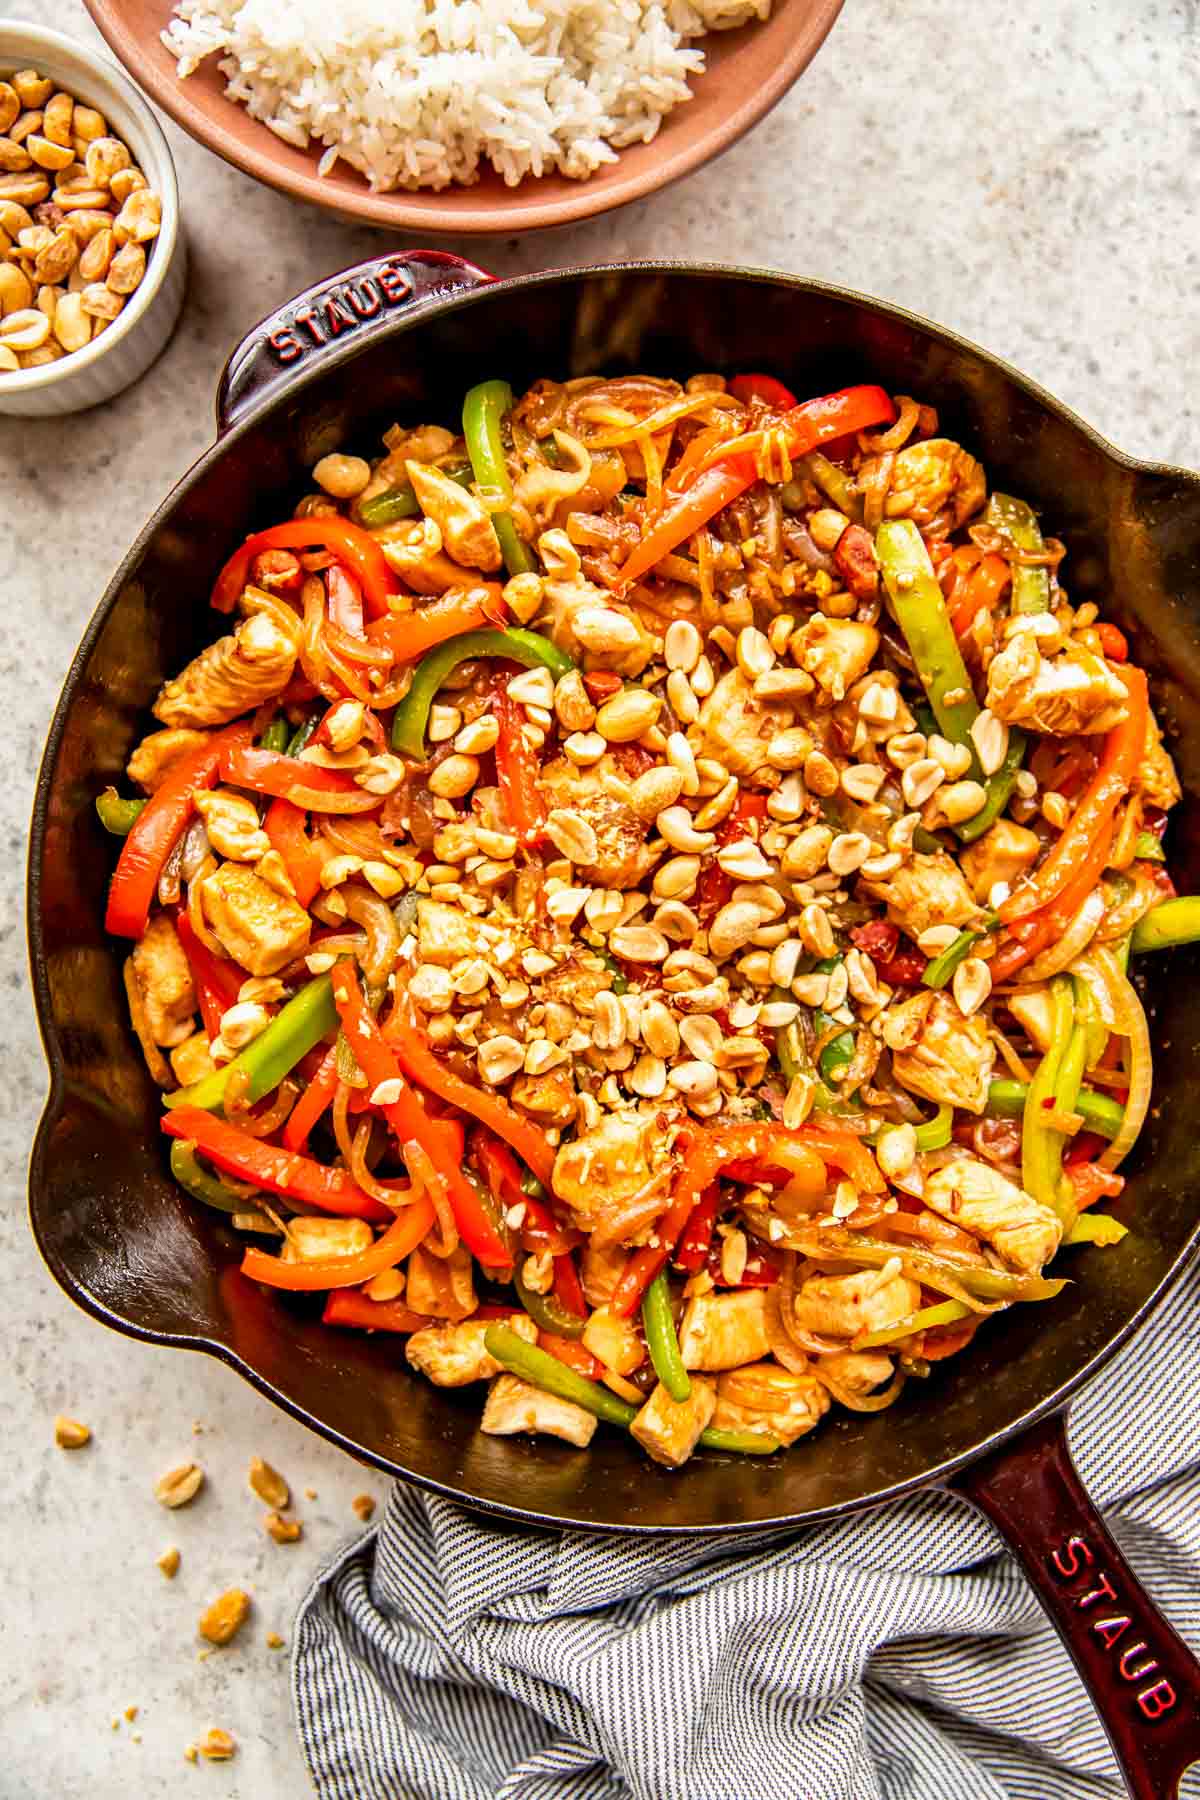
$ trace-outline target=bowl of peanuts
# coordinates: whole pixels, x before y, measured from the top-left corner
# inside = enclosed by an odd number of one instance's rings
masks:
[[[139,378],[163,349],[178,318],[184,292],[185,256],[173,162],[160,126],[132,83],[105,58],[54,31],[0,19],[0,414],[37,417],[69,414],[110,399]]]

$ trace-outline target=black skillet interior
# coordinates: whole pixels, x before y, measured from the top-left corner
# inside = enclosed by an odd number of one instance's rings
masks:
[[[937,405],[944,429],[982,457],[991,483],[1030,497],[1068,547],[1067,584],[1077,602],[1094,595],[1131,634],[1170,729],[1189,798],[1174,816],[1171,856],[1182,889],[1200,889],[1200,482],[1187,474],[1128,464],[1036,389],[972,347],[883,306],[803,282],[710,269],[632,268],[538,277],[481,291],[364,345],[337,350],[260,417],[243,419],[172,494],[123,565],[74,667],[57,716],[39,787],[31,861],[30,915],[35,985],[56,1083],[31,1166],[31,1218],[46,1261],[63,1287],[107,1323],[137,1335],[218,1353],[314,1428],[381,1466],[487,1507],[602,1529],[725,1529],[818,1514],[935,1478],[1056,1400],[1119,1338],[1182,1257],[1195,1230],[1200,1150],[1191,1114],[1200,1066],[1200,996],[1192,993],[1193,952],[1178,952],[1145,973],[1156,1021],[1156,1104],[1118,1212],[1132,1228],[1119,1250],[1067,1252],[1073,1283],[1056,1302],[1016,1310],[881,1416],[836,1415],[791,1454],[765,1462],[699,1456],[682,1475],[654,1467],[619,1434],[602,1430],[586,1453],[550,1442],[484,1438],[478,1431],[479,1393],[438,1391],[407,1371],[400,1341],[322,1329],[310,1305],[271,1295],[240,1277],[235,1234],[169,1182],[155,1093],[126,1020],[119,949],[102,934],[103,896],[114,853],[91,806],[97,791],[120,776],[159,682],[214,634],[206,597],[215,571],[244,532],[288,515],[315,458],[336,445],[372,452],[391,421],[455,420],[466,387],[501,374],[518,390],[536,377],[641,370],[682,378],[699,370],[770,369],[803,395],[870,379]]]

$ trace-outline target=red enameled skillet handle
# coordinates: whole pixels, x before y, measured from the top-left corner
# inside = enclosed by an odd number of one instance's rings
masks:
[[[216,400],[218,436],[226,432],[248,405],[260,401],[327,350],[353,337],[356,343],[367,339],[398,311],[492,282],[497,278],[450,252],[415,250],[373,258],[323,279],[257,323],[233,352],[223,369]]]
[[[1108,1733],[1134,1800],[1174,1800],[1182,1774],[1200,1758],[1200,1664],[1143,1591],[1080,1481],[1069,1454],[1064,1415],[1057,1414],[968,1469],[953,1485],[993,1520],[1016,1555],[1076,1664]]]

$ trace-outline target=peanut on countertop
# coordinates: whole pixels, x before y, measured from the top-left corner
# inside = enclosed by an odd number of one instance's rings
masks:
[[[0,76],[0,375],[45,366],[85,347],[112,324],[142,281],[161,222],[162,205],[123,141],[111,133],[104,115],[57,88],[36,70],[22,69]]]

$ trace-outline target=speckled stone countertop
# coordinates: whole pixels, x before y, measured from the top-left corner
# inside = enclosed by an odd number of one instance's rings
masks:
[[[43,1273],[26,1226],[23,1180],[46,1077],[28,998],[22,911],[25,846],[32,785],[51,708],[78,637],[116,562],[150,511],[211,438],[213,388],[225,355],[252,320],[318,276],[379,250],[382,239],[297,207],[225,166],[170,127],[191,250],[189,302],[173,345],[141,385],[105,409],[61,422],[0,421],[0,494],[6,601],[0,644],[9,778],[0,789],[0,954],[11,1023],[6,1037],[0,1290],[4,1295],[6,1474],[0,1486],[3,1604],[0,1609],[0,1792],[10,1800],[174,1799],[191,1782],[234,1800],[288,1800],[309,1790],[291,1727],[287,1652],[266,1648],[268,1630],[289,1638],[295,1607],[319,1565],[359,1527],[350,1500],[383,1484],[274,1410],[211,1361],[125,1342],[74,1310]],[[1194,0],[1013,0],[972,8],[942,0],[852,0],[809,74],[771,117],[718,164],[655,199],[551,238],[497,241],[473,252],[499,273],[631,256],[699,257],[806,272],[908,303],[1012,359],[1133,454],[1200,465],[1196,402],[1200,9]],[[271,1544],[245,1477],[251,1455],[265,1455],[292,1481],[306,1533],[297,1546]],[[253,1589],[256,1614],[235,1645],[200,1662],[194,1624],[205,1603],[232,1583]],[[207,1487],[191,1508],[168,1515],[151,1495],[158,1474],[191,1457],[207,1469]],[[93,40],[80,0],[8,0],[6,11]],[[182,1749],[213,1724],[232,1731],[241,1747],[233,1763],[189,1771]],[[75,1455],[54,1448],[51,1419],[60,1409],[89,1423],[95,1441]],[[166,1583],[154,1560],[172,1542],[183,1552],[178,1578]]]

